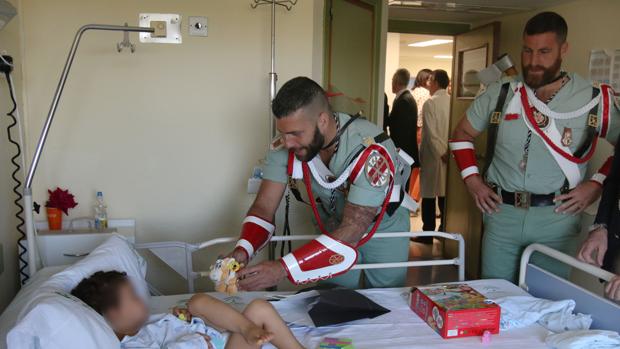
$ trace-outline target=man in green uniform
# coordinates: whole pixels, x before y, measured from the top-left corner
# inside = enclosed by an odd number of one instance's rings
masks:
[[[267,244],[274,231],[273,218],[289,182],[293,191],[297,188],[296,180],[303,180],[318,228],[323,235],[277,261],[267,261],[242,269],[239,274],[241,288],[247,290],[262,289],[273,286],[286,277],[297,284],[324,280],[351,288],[359,288],[360,270],[348,271],[356,263],[405,262],[408,258],[408,238],[370,239],[374,233],[410,231],[409,214],[400,202],[402,174],[410,164],[404,164],[392,142],[377,126],[356,116],[332,112],[324,91],[316,82],[304,77],[297,77],[284,84],[271,104],[276,120],[276,126],[281,135],[280,141],[281,149],[270,150],[264,169],[263,180],[256,198],[244,221],[240,239],[232,255],[246,266],[254,253]],[[365,272],[365,287],[392,287],[405,285],[406,268],[369,270]]]
[[[544,12],[530,18],[523,33],[522,64],[522,76],[490,84],[484,92],[476,98],[455,130],[450,145],[466,186],[478,207],[484,213],[484,233],[482,247],[482,277],[516,281],[520,256],[526,246],[533,243],[541,243],[571,255],[575,252],[577,237],[580,231],[580,213],[599,197],[606,170],[601,170],[590,179],[584,179],[588,161],[594,152],[599,137],[615,142],[618,137],[620,116],[610,86],[594,86],[576,74],[562,72],[561,63],[568,50],[566,21],[556,13]],[[476,165],[473,142],[485,129],[489,129],[489,164],[481,177]],[[569,268],[549,258],[535,256],[534,263],[560,276],[568,277]]]

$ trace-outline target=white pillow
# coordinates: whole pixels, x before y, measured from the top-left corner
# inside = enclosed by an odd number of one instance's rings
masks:
[[[148,285],[145,279],[146,273],[146,262],[136,251],[131,244],[124,236],[115,234],[96,248],[87,256],[83,259],[68,267],[61,272],[56,274],[44,283],[42,287],[50,287],[69,292],[82,280],[90,276],[98,271],[110,271],[114,270],[119,271],[126,272],[137,292],[147,303],[149,299]]]
[[[145,279],[146,271],[146,263],[125,238],[119,235],[114,235],[94,250],[85,258],[53,276],[37,289],[33,298],[27,302],[17,318],[17,325],[8,333],[7,342],[9,349],[26,348],[64,348],[118,348],[120,343],[102,316],[76,298],[70,295],[70,291],[83,279],[98,271],[109,271],[114,270],[126,272],[138,294],[147,302],[149,298],[148,286]]]
[[[35,297],[36,307],[26,314],[10,332],[7,337],[8,349],[45,349],[49,348],[60,349],[81,349],[85,348],[102,349],[120,348],[120,342],[104,318],[78,299],[61,291],[54,291],[47,289]]]

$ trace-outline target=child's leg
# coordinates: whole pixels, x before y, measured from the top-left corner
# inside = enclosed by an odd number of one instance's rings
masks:
[[[243,312],[243,315],[258,326],[273,334],[273,340],[270,342],[279,349],[305,349],[297,340],[276,311],[271,304],[263,300],[253,300],[246,308]],[[225,349],[242,349],[259,348],[259,347],[249,345],[242,335],[237,332],[231,335]]]

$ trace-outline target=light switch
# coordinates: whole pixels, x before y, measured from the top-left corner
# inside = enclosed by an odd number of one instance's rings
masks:
[[[208,36],[207,23],[207,17],[201,16],[190,16],[188,21],[189,23],[189,35],[192,36]]]

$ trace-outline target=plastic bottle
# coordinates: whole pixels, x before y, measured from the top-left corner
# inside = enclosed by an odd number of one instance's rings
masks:
[[[107,206],[105,204],[103,199],[103,195],[101,191],[98,191],[96,197],[96,203],[94,207],[95,213],[95,226],[96,230],[101,231],[107,229],[108,225],[107,210],[106,211]]]

